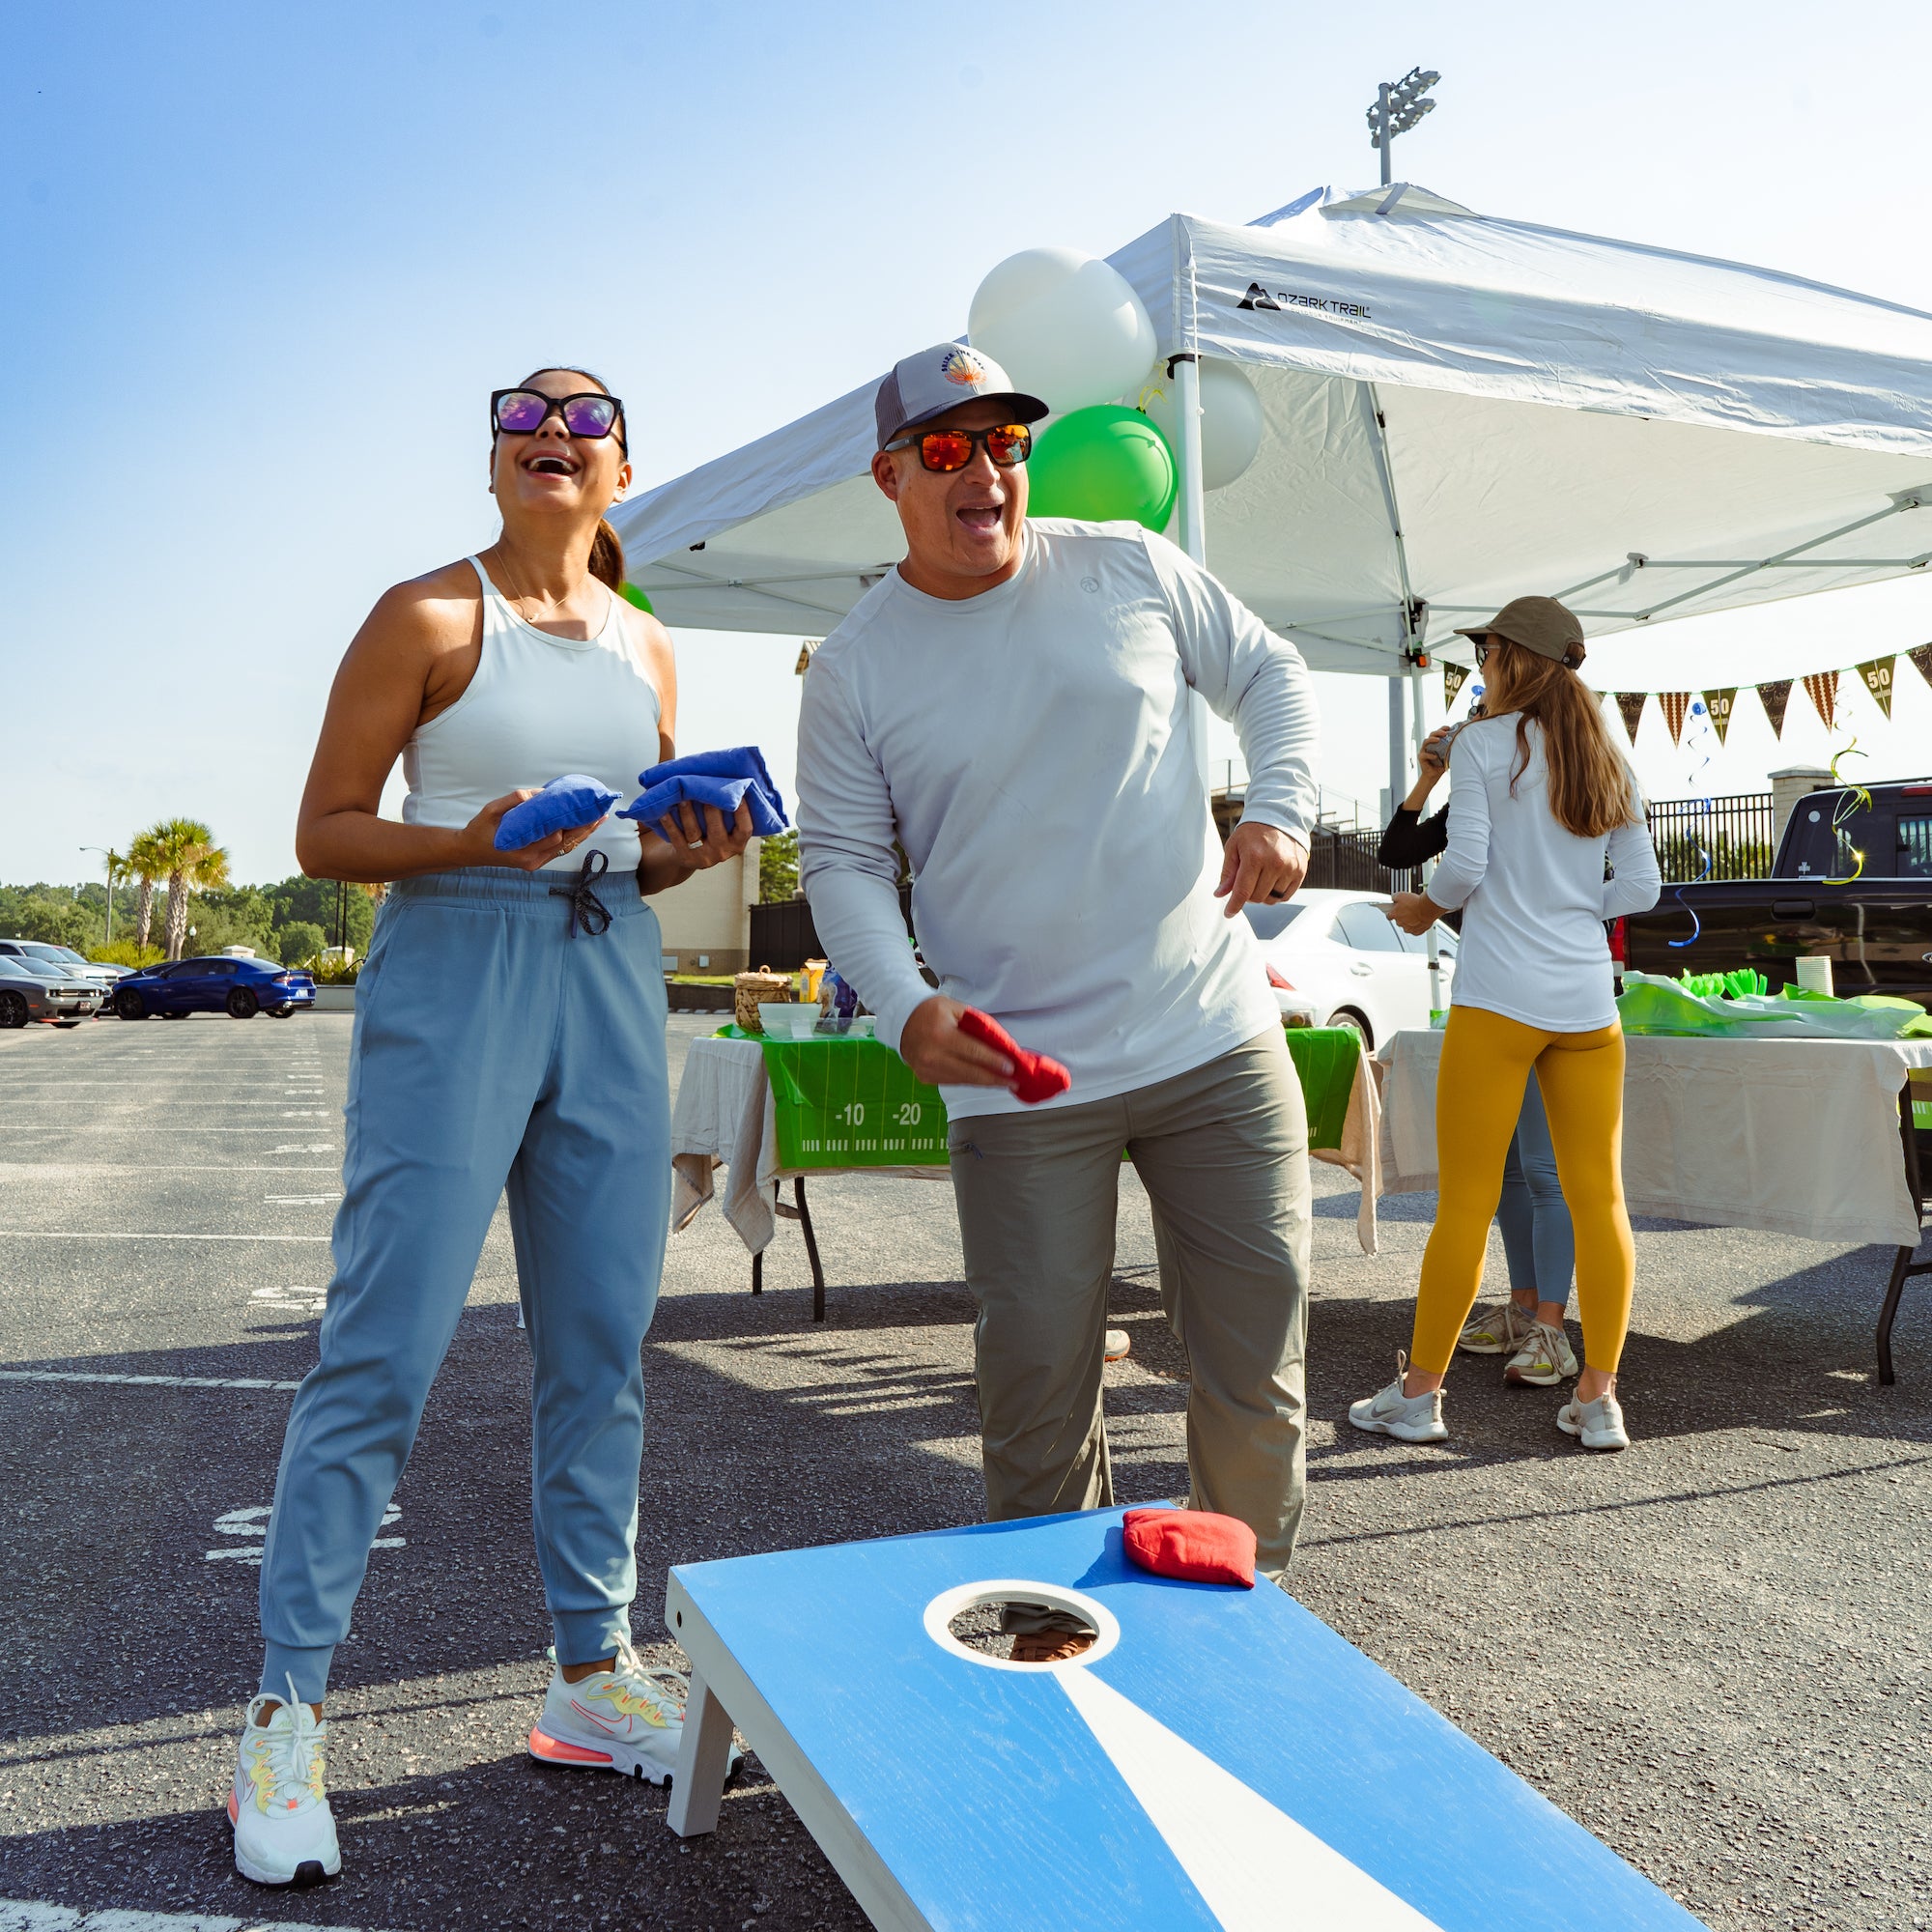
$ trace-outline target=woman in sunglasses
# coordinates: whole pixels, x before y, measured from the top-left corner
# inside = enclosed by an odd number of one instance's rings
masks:
[[[341,1868],[324,1776],[321,1701],[373,1544],[472,1280],[497,1202],[506,1189],[532,1365],[533,1515],[557,1665],[529,1747],[550,1761],[668,1779],[681,1735],[682,1696],[640,1666],[630,1638],[643,1406],[640,1350],[658,1288],[668,1212],[668,1109],[660,930],[648,896],[744,850],[751,819],[684,810],[674,841],[603,818],[498,850],[504,814],[558,774],[583,774],[614,792],[673,750],[675,676],[668,635],[622,598],[623,552],[603,515],[631,483],[622,403],[584,371],[549,368],[492,397],[490,479],[503,529],[488,550],[385,591],[349,649],[335,679],[298,822],[298,856],[309,875],[390,885],[359,980],[347,1111],[347,1155],[320,1361],[295,1396],[260,1576],[266,1662],[241,1743],[230,1806],[238,1869],[260,1884],[313,1884]],[[399,756],[409,784],[400,822],[380,816],[381,792]]]

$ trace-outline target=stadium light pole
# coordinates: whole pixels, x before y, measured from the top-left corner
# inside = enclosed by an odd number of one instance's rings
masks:
[[[1440,81],[1440,72],[1413,68],[1399,81],[1379,84],[1378,100],[1367,111],[1372,146],[1380,153],[1380,185],[1391,185],[1391,149],[1394,136],[1411,130],[1436,104],[1425,97],[1429,89]]]

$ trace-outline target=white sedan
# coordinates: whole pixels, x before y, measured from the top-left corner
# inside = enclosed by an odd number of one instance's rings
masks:
[[[1387,894],[1307,888],[1283,906],[1249,905],[1243,911],[1256,935],[1279,1007],[1284,1015],[1309,1014],[1315,1024],[1354,1027],[1372,1047],[1404,1029],[1427,1029],[1430,1023],[1431,992],[1426,939],[1403,933],[1386,919]],[[1446,1009],[1457,942],[1455,933],[1438,923],[1436,934],[1441,973],[1442,1004]]]

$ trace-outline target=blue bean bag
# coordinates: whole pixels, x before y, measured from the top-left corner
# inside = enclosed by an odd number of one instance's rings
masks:
[[[782,799],[757,748],[748,746],[683,756],[654,766],[639,774],[640,796],[617,814],[655,827],[681,804],[715,807],[727,821],[734,817],[741,803],[749,803],[753,834],[765,838],[787,829]]]
[[[589,776],[574,774],[554,779],[534,795],[504,813],[494,838],[495,849],[505,851],[519,850],[555,832],[575,829],[594,822],[606,815],[619,795]]]

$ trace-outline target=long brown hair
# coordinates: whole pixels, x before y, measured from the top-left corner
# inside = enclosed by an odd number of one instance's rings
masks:
[[[625,557],[620,538],[607,520],[600,519],[593,540],[588,561],[589,573],[614,592],[620,591],[625,580]],[[593,373],[575,365],[546,365],[526,375],[519,386],[526,386],[542,374],[556,373],[580,376],[605,395],[613,395],[607,384]],[[627,428],[621,410],[611,432],[618,437],[620,449],[628,456]]]
[[[1562,663],[1491,635],[1484,702],[1487,717],[1517,713],[1517,760],[1511,776],[1511,791],[1529,762],[1528,724],[1533,719],[1542,728],[1550,810],[1560,824],[1578,837],[1597,838],[1636,819],[1633,777],[1605,722],[1598,699],[1576,673],[1585,655],[1581,644],[1573,645]]]

